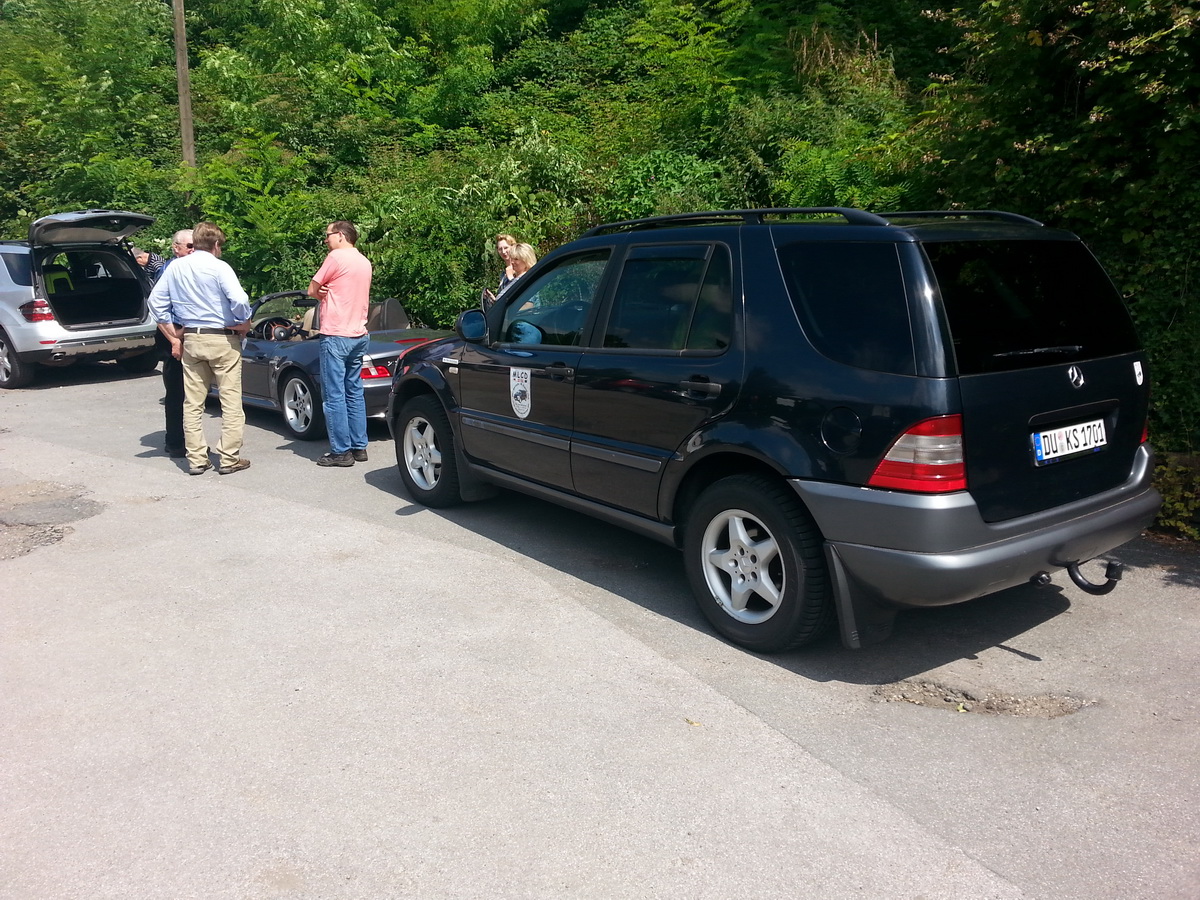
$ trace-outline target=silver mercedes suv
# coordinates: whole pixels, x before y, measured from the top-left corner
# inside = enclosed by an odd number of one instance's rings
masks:
[[[38,366],[63,366],[82,360],[114,359],[129,372],[153,371],[159,360],[154,348],[156,326],[146,305],[151,281],[132,256],[128,237],[154,223],[153,217],[125,211],[87,210],[42,217],[31,224],[27,240],[0,241],[0,383],[0,388],[11,389],[30,384]]]

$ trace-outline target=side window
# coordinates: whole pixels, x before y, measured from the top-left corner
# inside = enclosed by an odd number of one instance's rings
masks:
[[[784,243],[776,248],[781,269],[795,312],[808,339],[819,352],[831,359],[865,369],[900,374],[915,373],[915,353],[898,251],[892,243],[814,242]]]
[[[715,244],[635,248],[629,255],[624,265],[603,339],[603,347],[672,351],[688,349],[721,350],[728,346],[732,327],[731,268],[727,248]]]
[[[722,351],[729,347],[732,338],[733,316],[732,272],[728,250],[724,247],[718,247],[712,257],[699,296],[686,343],[686,350]]]
[[[500,332],[502,342],[573,346],[581,344],[583,329],[595,299],[611,251],[604,249],[568,257],[540,275],[529,285],[516,284],[506,292],[501,299],[506,304]]]
[[[24,286],[32,286],[31,256],[27,253],[0,253],[0,258],[2,258],[7,272],[14,284]]]

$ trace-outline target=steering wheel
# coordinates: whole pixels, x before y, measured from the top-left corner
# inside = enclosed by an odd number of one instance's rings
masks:
[[[277,341],[285,341],[296,335],[299,330],[298,324],[284,317],[270,317],[259,324],[257,330],[263,339]]]

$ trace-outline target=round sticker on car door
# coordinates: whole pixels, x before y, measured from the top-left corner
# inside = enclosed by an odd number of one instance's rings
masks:
[[[522,419],[527,418],[531,410],[531,385],[530,368],[510,368],[510,399],[513,410],[518,417]]]

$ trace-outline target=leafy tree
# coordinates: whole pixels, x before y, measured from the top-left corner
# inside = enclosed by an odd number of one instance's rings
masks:
[[[0,221],[21,222],[45,213],[84,206],[143,206],[150,203],[174,206],[169,189],[178,143],[174,103],[174,74],[170,45],[170,9],[156,0],[133,0],[123,4],[94,0],[60,0],[56,2],[9,2],[0,5],[0,144]]]

